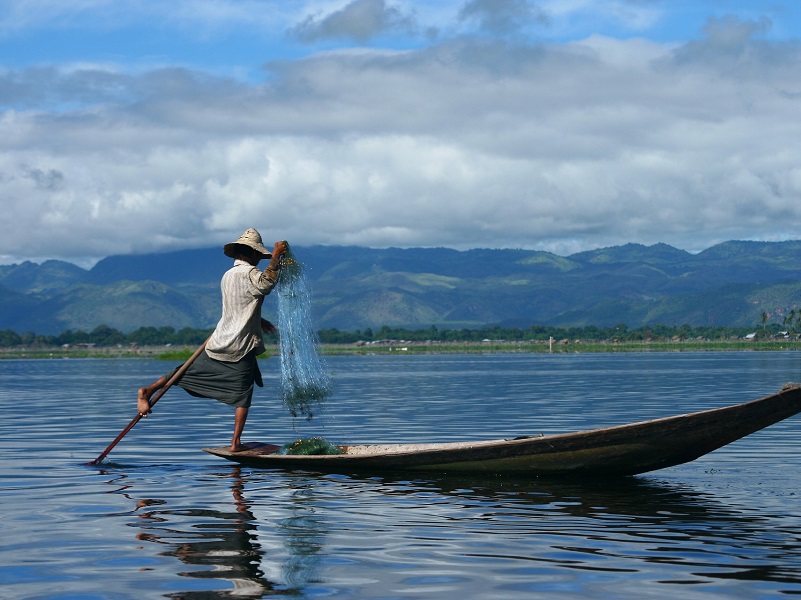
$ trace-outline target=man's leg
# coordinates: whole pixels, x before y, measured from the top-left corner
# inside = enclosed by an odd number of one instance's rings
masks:
[[[235,417],[234,430],[231,445],[231,451],[236,452],[243,449],[241,442],[241,435],[245,426],[249,410],[248,407],[237,407],[235,411]]]
[[[138,390],[137,409],[139,413],[142,417],[146,417],[151,412],[150,403],[150,399],[152,395],[166,384],[167,380],[165,377],[161,377],[151,384]]]

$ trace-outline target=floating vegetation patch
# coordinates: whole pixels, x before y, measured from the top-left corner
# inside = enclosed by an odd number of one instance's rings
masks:
[[[303,416],[308,420],[312,418],[316,407],[332,392],[332,384],[329,372],[319,353],[319,341],[311,320],[311,299],[310,288],[301,264],[294,256],[288,245],[287,252],[282,259],[282,267],[277,287],[278,301],[278,332],[281,366],[281,382],[283,402],[293,417]]]
[[[344,453],[340,448],[330,443],[322,437],[312,437],[299,439],[293,442],[285,444],[279,451],[279,454],[292,455],[336,455]]]

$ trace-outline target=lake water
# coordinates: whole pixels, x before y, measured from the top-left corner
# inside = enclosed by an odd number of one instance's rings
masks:
[[[2,542],[0,546],[0,599],[212,598],[255,597],[415,599],[430,598],[765,598],[801,594],[801,417],[791,418],[688,464],[632,478],[591,482],[512,479],[484,476],[348,476],[242,468],[199,451],[201,447],[228,443],[233,417],[227,406],[171,390],[99,466],[88,466],[135,415],[135,390],[172,366],[156,360],[0,360],[0,500],[2,504]],[[776,392],[784,383],[801,380],[801,352],[556,355],[535,354],[331,357],[328,361],[337,388],[313,421],[293,421],[278,399],[278,359],[263,362],[266,387],[258,393],[243,439],[284,443],[319,434],[336,443],[452,441],[564,432],[624,423],[738,403]]]

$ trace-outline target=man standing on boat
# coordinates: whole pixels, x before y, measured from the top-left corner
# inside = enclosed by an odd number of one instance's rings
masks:
[[[276,333],[275,326],[260,316],[264,297],[270,293],[278,281],[280,270],[280,257],[287,252],[287,242],[277,241],[271,253],[263,246],[261,236],[256,229],[250,228],[237,240],[224,246],[224,254],[234,259],[234,266],[223,275],[221,282],[222,300],[222,315],[215,329],[205,345],[205,351],[200,353],[176,383],[193,396],[212,398],[235,407],[234,429],[231,444],[231,452],[242,451],[241,437],[247,418],[255,385],[264,386],[256,357],[265,351],[262,333]],[[138,391],[137,409],[143,418],[151,412],[151,396],[165,385],[178,368]],[[262,258],[271,260],[263,271],[256,267]]]

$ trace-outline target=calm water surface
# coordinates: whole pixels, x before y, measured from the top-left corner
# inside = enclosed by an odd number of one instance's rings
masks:
[[[801,417],[789,419],[686,465],[623,480],[561,482],[490,477],[321,475],[241,468],[201,452],[199,448],[228,442],[233,414],[223,405],[174,390],[165,395],[150,418],[136,426],[100,466],[87,466],[135,415],[135,390],[172,366],[150,360],[0,360],[0,499],[3,513],[0,552],[0,598],[363,598],[767,598],[801,594]],[[340,443],[469,440],[588,429],[722,406],[765,396],[791,381],[801,381],[801,353],[786,352],[592,355],[379,356],[330,358],[337,391],[311,422],[293,420],[277,400],[277,358],[263,362],[262,371],[272,371],[251,412],[245,439],[283,443],[317,434]]]

